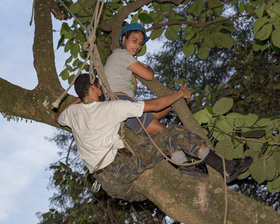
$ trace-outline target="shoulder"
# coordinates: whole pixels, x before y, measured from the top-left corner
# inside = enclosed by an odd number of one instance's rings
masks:
[[[114,56],[123,57],[134,58],[132,54],[130,53],[125,49],[124,49],[119,48],[115,49],[111,55],[114,57]]]

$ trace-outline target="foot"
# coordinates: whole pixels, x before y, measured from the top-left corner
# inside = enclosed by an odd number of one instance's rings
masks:
[[[194,165],[192,166],[179,166],[178,170],[183,174],[185,174],[191,176],[202,178],[208,177],[208,173],[201,168],[198,167]]]
[[[246,171],[251,165],[253,161],[253,158],[249,157],[244,158],[246,159],[227,160],[226,161],[226,182],[229,183],[236,179],[239,175],[240,174]]]

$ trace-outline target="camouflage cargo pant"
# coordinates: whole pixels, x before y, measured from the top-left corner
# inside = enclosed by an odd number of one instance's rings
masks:
[[[164,157],[161,154],[153,145],[148,138],[140,144],[133,146],[133,148],[135,155],[130,158],[123,154],[118,153],[113,162],[109,166],[105,167],[100,174],[94,174],[94,177],[101,183],[103,188],[108,194],[114,198],[121,198],[130,201],[137,200],[137,196],[131,187],[131,182],[147,169],[152,167]],[[206,143],[201,137],[178,125],[173,125],[158,134],[154,139],[156,143],[167,156],[175,150],[181,150],[190,155],[196,157],[201,145]]]

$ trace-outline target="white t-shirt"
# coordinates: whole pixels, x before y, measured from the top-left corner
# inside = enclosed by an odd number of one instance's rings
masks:
[[[142,116],[144,105],[143,101],[134,102],[119,100],[115,101],[103,102],[95,102],[88,104],[78,104],[72,105],[61,113],[58,119],[59,124],[63,126],[67,126],[71,128],[77,145],[78,151],[90,172],[94,171],[95,167],[108,151],[111,150],[106,156],[99,169],[103,168],[110,164],[115,158],[118,148],[123,148],[124,144],[120,138],[118,132],[120,127],[120,123],[130,117],[138,117]]]
[[[107,80],[113,92],[121,92],[125,93],[134,100],[134,92],[132,76],[132,71],[128,69],[128,66],[137,62],[137,61],[126,49],[122,49],[118,48],[117,50],[116,48],[107,60],[104,69]]]

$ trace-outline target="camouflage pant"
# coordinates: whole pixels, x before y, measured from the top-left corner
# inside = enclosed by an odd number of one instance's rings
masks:
[[[136,200],[137,196],[131,187],[131,182],[147,169],[152,167],[164,157],[161,154],[153,145],[148,138],[140,144],[133,146],[133,148],[135,155],[130,158],[123,154],[118,153],[114,161],[108,166],[104,168],[100,174],[94,174],[95,178],[101,183],[103,188],[108,194],[114,198],[121,198],[130,201]],[[178,125],[173,125],[168,128],[160,132],[154,139],[159,147],[167,156],[175,150],[181,150],[190,155],[196,157],[201,145],[206,143],[201,137]]]

